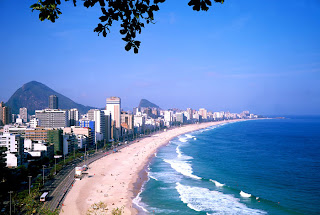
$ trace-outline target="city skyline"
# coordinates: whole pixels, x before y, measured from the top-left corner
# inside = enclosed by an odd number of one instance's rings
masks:
[[[246,110],[267,115],[308,114],[320,114],[320,87],[318,83],[320,79],[319,47],[320,43],[320,3],[314,0],[305,2],[280,1],[275,5],[268,2],[244,1],[231,2],[226,0],[224,4],[214,4],[207,13],[194,11],[184,2],[166,2],[160,6],[160,11],[155,14],[156,24],[147,26],[137,38],[142,41],[138,56],[125,51],[123,42],[115,24],[107,38],[99,37],[92,31],[98,21],[97,8],[87,9],[80,7],[75,8],[66,2],[62,7],[63,16],[55,23],[39,22],[37,13],[29,11],[30,2],[5,1],[0,3],[3,31],[0,39],[4,42],[1,55],[2,77],[6,81],[0,87],[0,100],[6,102],[16,89],[29,81],[36,80],[63,94],[78,103],[103,108],[106,97],[117,96],[123,99],[122,107],[129,109],[136,106],[141,99],[145,98],[157,104],[164,109],[175,107],[182,109],[190,107],[194,109],[205,108],[215,111],[223,110],[233,112]],[[23,36],[14,32],[15,24],[18,20]],[[33,44],[46,44],[46,46],[37,46]],[[9,9],[14,6],[16,13]]]
[[[232,108],[218,109],[214,109],[204,105],[202,106],[198,104],[196,107],[192,106],[186,104],[182,106],[178,104],[176,105],[178,106],[165,106],[160,104],[156,104],[159,105],[160,109],[165,110],[173,109],[186,110],[190,108],[196,110],[206,109],[208,111],[216,112],[223,111],[233,113],[239,113],[246,110],[250,110],[250,112],[253,112],[260,115],[278,116],[299,115],[320,115],[317,113],[297,113],[299,114],[293,113],[265,113],[261,112],[253,111],[250,109],[245,107],[243,108],[236,107]],[[127,111],[131,111],[131,113],[134,109],[134,108],[138,107],[140,101],[143,99],[150,100],[147,98],[142,98],[130,107],[125,105],[121,105],[121,110]],[[100,109],[101,110],[105,110],[105,104],[104,107],[93,107],[93,105],[89,104],[83,104],[72,99],[72,98],[68,98],[75,102],[81,105],[85,105]],[[50,109],[50,100],[49,98],[48,107],[46,108]],[[107,97],[116,97],[113,95],[111,95]],[[128,104],[126,101],[122,101],[123,103]],[[67,108],[61,108],[57,108],[63,110]],[[7,102],[5,101],[1,101],[5,103]],[[223,105],[225,104],[221,104],[219,105]],[[106,100],[106,98],[103,99]]]

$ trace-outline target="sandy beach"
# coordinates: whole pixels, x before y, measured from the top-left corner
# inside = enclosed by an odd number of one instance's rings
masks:
[[[120,152],[109,155],[96,161],[89,166],[88,175],[81,180],[76,181],[67,195],[62,207],[61,214],[86,214],[92,204],[102,202],[106,203],[108,210],[103,214],[111,214],[112,208],[119,208],[123,207],[123,214],[136,214],[139,212],[134,207],[132,201],[136,194],[137,185],[142,184],[145,177],[141,176],[141,172],[148,163],[150,158],[152,157],[159,147],[169,143],[172,138],[190,132],[211,126],[228,122],[242,121],[240,120],[232,120],[228,121],[224,121],[187,125],[173,129],[147,137],[124,148]]]

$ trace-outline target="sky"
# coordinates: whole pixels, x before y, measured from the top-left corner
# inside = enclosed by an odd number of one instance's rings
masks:
[[[221,111],[240,112],[245,109],[257,114],[274,115],[320,115],[320,0],[281,0],[226,0],[224,4],[215,4],[206,12],[197,12],[187,5],[188,0],[168,0],[160,6],[160,10],[155,13],[155,24],[146,25],[137,39],[142,41],[138,55],[124,50],[125,44],[119,32],[119,23],[115,23],[107,37],[98,36],[93,30],[99,22],[100,11],[98,7],[86,9],[80,3],[74,8],[71,1],[62,3],[61,9],[63,13],[55,23],[39,21],[37,12],[32,13],[29,6],[37,0],[24,1],[18,0],[0,0],[0,24],[1,28],[0,41],[0,101],[6,102],[15,91],[24,84],[34,80],[42,83],[80,104],[104,108],[107,96],[119,96],[122,100],[122,107],[128,109],[137,106],[141,98],[145,98],[165,109],[174,107],[182,109],[189,107],[196,109],[204,107],[212,111]]]

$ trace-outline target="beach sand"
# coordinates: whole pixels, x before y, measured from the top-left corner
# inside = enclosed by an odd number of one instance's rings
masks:
[[[95,203],[103,202],[107,204],[108,211],[102,214],[111,214],[112,208],[119,208],[123,207],[123,214],[137,214],[138,210],[133,205],[132,201],[139,191],[143,182],[147,177],[144,175],[142,170],[148,165],[150,157],[153,157],[159,147],[169,143],[171,139],[182,134],[219,124],[230,122],[241,121],[239,120],[232,120],[228,121],[221,121],[187,125],[171,129],[164,132],[152,135],[130,145],[120,150],[121,151],[102,158],[89,165],[88,175],[81,180],[76,181],[67,195],[64,201],[60,215],[61,214],[86,214],[91,205]]]

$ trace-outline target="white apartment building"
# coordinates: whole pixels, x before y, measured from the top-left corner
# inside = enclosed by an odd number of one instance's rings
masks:
[[[142,129],[144,128],[146,119],[145,116],[144,116],[140,114],[139,115],[135,115],[134,118],[134,127],[142,128]]]
[[[24,156],[24,145],[23,140],[19,134],[10,134],[9,130],[9,126],[4,126],[4,130],[3,135],[0,135],[0,147],[6,147],[7,149],[6,154],[6,163],[8,167],[17,167],[22,164]]]
[[[164,122],[165,126],[166,126],[170,127],[172,123],[173,119],[173,112],[171,111],[164,111]]]
[[[69,126],[69,122],[68,111],[64,110],[54,109],[46,109],[44,110],[36,110],[35,113],[36,118],[39,120],[39,124],[41,127],[52,128],[58,128],[67,127]]]
[[[219,111],[221,112],[214,112],[213,115],[215,119],[220,119],[224,118],[224,114],[225,115],[223,111]]]
[[[103,111],[98,109],[92,109],[88,111],[88,120],[95,121],[95,142],[103,140],[106,136],[106,132],[105,123],[106,122],[105,115]]]
[[[67,112],[69,112],[68,114],[68,118],[70,126],[78,126],[79,124],[79,113],[78,109],[74,108],[75,109],[71,109]]]
[[[121,99],[118,97],[111,97],[106,99],[106,110],[111,113],[112,120],[115,122],[115,127],[120,129],[121,125]]]
[[[187,110],[185,115],[187,118],[187,120],[191,120],[193,117],[193,110],[191,108],[187,108]]]
[[[200,108],[199,111],[199,115],[201,115],[203,119],[207,119],[207,110],[204,108]]]
[[[77,135],[76,135],[78,143],[78,148],[83,149],[81,148],[85,148],[84,147],[87,143],[88,137],[84,135],[79,134]]]
[[[24,142],[24,152],[27,153],[31,156],[36,158],[40,158],[46,156],[50,158],[51,157],[53,157],[54,151],[54,149],[52,145],[51,147],[48,143],[41,140],[37,140],[25,139]]]
[[[37,128],[35,127],[39,126],[39,120],[36,118],[34,118],[30,120],[29,125],[31,128]]]

